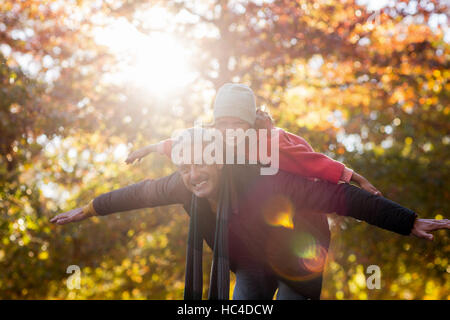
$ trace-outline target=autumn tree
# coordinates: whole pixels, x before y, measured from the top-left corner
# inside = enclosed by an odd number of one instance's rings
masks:
[[[56,213],[82,205],[97,195],[146,178],[166,175],[173,170],[166,159],[154,155],[134,168],[121,163],[127,150],[168,137],[174,129],[191,126],[197,120],[211,120],[211,103],[215,92],[224,82],[235,81],[246,82],[256,91],[259,105],[265,105],[273,114],[278,125],[306,138],[317,151],[323,152],[364,174],[388,197],[416,211],[423,217],[443,217],[449,210],[449,128],[448,39],[445,14],[448,9],[444,1],[391,1],[385,7],[371,8],[373,4],[356,1],[260,1],[204,0],[153,1],[127,0],[62,2],[30,0],[19,1],[5,0],[0,5],[0,213],[0,296],[7,298],[182,298],[183,287],[185,243],[187,218],[178,207],[145,210],[89,220],[77,226],[53,227],[47,220]],[[433,244],[402,237],[354,221],[332,216],[333,240],[325,275],[323,298],[433,298],[448,299],[448,238],[443,231]],[[121,56],[99,41],[99,31],[113,28],[118,24],[141,36],[173,37],[184,49],[193,76],[190,82],[165,90],[153,85],[164,78],[169,83],[178,76],[175,71],[151,69],[157,64],[148,64],[140,87],[123,77],[124,70],[131,69],[139,58],[131,49]],[[366,267],[373,263],[382,269],[382,290],[369,290],[365,287]],[[80,265],[82,272],[82,289],[70,292],[65,284],[68,264]]]

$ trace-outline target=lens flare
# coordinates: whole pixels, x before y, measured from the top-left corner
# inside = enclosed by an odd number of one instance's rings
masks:
[[[319,246],[316,247],[316,254],[311,258],[304,258],[300,259],[300,263],[303,264],[304,268],[310,271],[315,273],[319,273],[323,271],[326,262],[327,254],[327,250],[323,247],[319,245]]]
[[[294,207],[291,201],[286,197],[281,195],[277,195],[270,198],[264,203],[263,208],[263,213],[264,219],[266,223],[272,226],[285,227],[283,228],[293,229],[293,219]]]
[[[305,232],[300,232],[296,234],[295,239],[293,245],[294,254],[299,258],[299,262],[302,267],[311,272],[320,272],[323,270],[326,260],[327,254],[327,250],[319,244],[317,242],[316,238],[310,234]]]
[[[326,248],[322,246],[314,236],[308,232],[296,230],[286,230],[279,233],[291,233],[288,236],[290,244],[287,248],[280,248],[277,241],[269,241],[266,248],[268,254],[267,255],[270,266],[276,274],[285,279],[296,282],[309,281],[321,276],[323,270],[327,259],[327,252]]]
[[[311,280],[320,276],[325,266],[327,255],[327,249],[320,244],[314,235],[306,231],[302,230],[302,225],[294,227],[294,218],[295,208],[291,200],[285,196],[281,195],[275,195],[264,201],[262,208],[264,220],[268,225],[275,227],[282,227],[287,229],[276,228],[270,231],[270,237],[277,241],[269,241],[266,246],[267,257],[269,264],[274,272],[283,278],[292,281],[298,282]],[[280,248],[278,245],[282,239],[288,240],[290,244],[288,248]],[[285,260],[286,256],[290,257]]]
[[[316,257],[317,251],[316,239],[311,235],[308,233],[302,232],[298,232],[300,233],[296,233],[294,238],[293,245],[293,250],[296,256],[302,259],[312,259]]]

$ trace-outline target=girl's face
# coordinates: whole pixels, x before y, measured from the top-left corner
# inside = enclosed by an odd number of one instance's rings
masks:
[[[226,134],[226,130],[229,129],[235,130],[242,129],[244,133],[249,129],[253,128],[248,122],[236,117],[221,117],[216,119],[215,120],[215,128],[220,131],[224,139],[225,143],[229,146],[235,146],[239,145],[245,141],[245,137],[242,136],[238,137],[232,136],[228,137]]]
[[[222,133],[225,137],[225,130],[228,129],[242,129],[245,131],[253,127],[249,123],[239,118],[235,117],[221,117],[216,119],[215,120],[215,128],[222,132]]]

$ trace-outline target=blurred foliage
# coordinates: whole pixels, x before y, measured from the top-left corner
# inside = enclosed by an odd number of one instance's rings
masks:
[[[3,0],[0,7],[0,297],[34,299],[181,299],[183,294],[187,217],[179,206],[143,210],[90,219],[78,224],[57,227],[48,222],[55,214],[81,206],[97,195],[148,178],[154,178],[169,174],[174,169],[164,158],[153,154],[137,166],[126,166],[123,161],[126,151],[170,136],[173,130],[190,126],[197,120],[211,119],[211,100],[216,89],[226,81],[243,81],[256,91],[259,105],[266,105],[280,126],[307,139],[315,149],[343,162],[366,177],[389,198],[417,211],[424,218],[448,218],[450,200],[450,153],[449,54],[447,16],[448,8],[444,1],[392,1],[377,10],[369,9],[360,1],[252,1],[226,0],[168,1],[114,0],[107,1]],[[351,219],[330,216],[333,234],[322,295],[322,299],[450,299],[449,236],[439,231],[433,243],[393,234]],[[190,63],[197,77],[183,88],[160,94],[137,88],[131,84],[106,81],[104,76],[115,71],[120,59],[95,39],[95,28],[106,28],[115,19],[125,19],[144,34],[162,32],[140,13],[163,7],[170,14],[162,29],[175,37],[192,53]],[[365,285],[367,267],[374,264],[381,267],[382,290],[368,290]],[[78,265],[81,269],[81,289],[69,290],[66,285],[68,265]]]

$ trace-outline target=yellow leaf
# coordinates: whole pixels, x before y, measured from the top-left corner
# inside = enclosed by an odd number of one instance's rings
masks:
[[[40,260],[44,260],[48,259],[49,255],[48,252],[44,251],[43,251],[39,253],[38,257]]]

